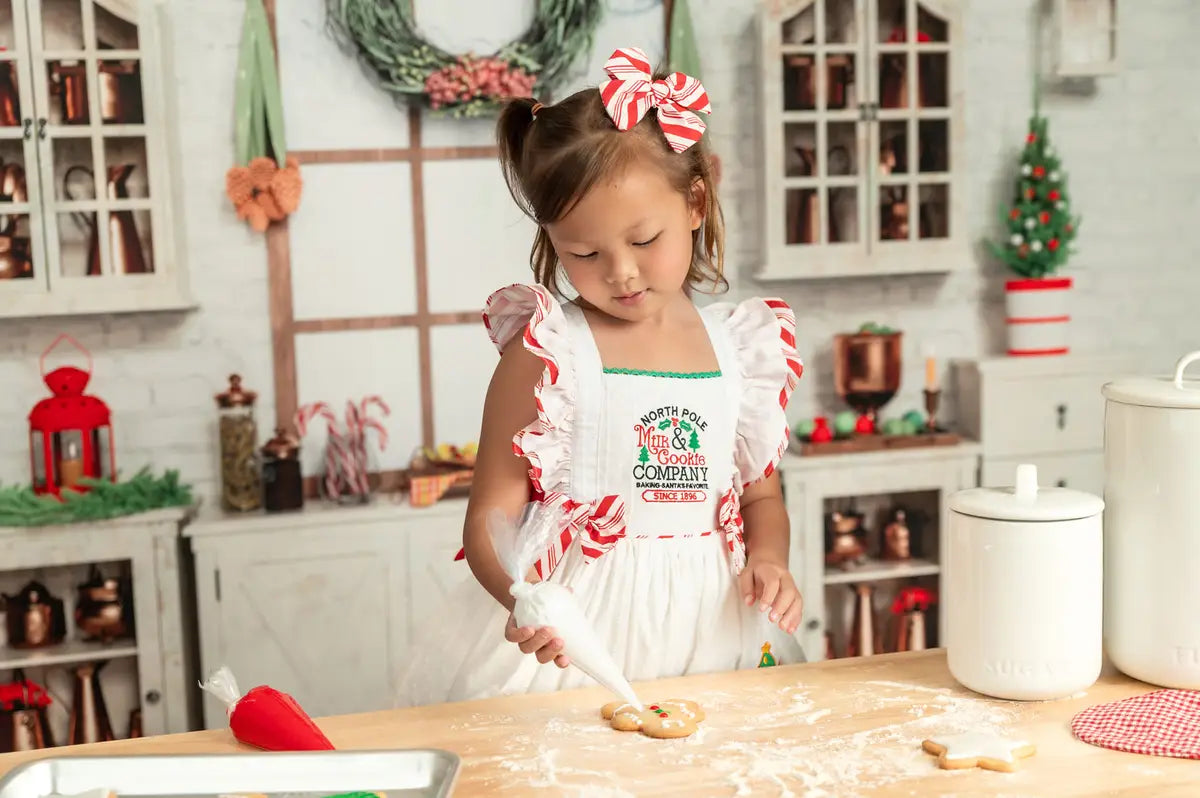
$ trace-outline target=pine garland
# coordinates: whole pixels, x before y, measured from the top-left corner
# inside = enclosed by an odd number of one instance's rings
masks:
[[[1019,275],[1030,278],[1040,278],[1053,275],[1065,265],[1070,255],[1076,254],[1069,246],[1075,238],[1081,221],[1078,217],[1072,216],[1065,172],[1048,136],[1048,120],[1040,114],[1039,89],[1035,86],[1034,107],[1021,157],[1020,175],[1016,178],[1015,195],[1010,207],[1001,211],[1007,237],[1002,243],[987,242],[992,253]]]
[[[84,493],[65,489],[61,501],[52,496],[35,494],[30,486],[0,486],[0,526],[39,526],[103,520],[171,507],[186,507],[193,503],[191,486],[181,483],[178,471],[168,469],[162,477],[155,477],[144,467],[132,479],[121,482],[87,479],[80,481],[91,489]]]
[[[575,59],[592,48],[593,36],[602,12],[602,0],[539,0],[532,25],[521,38],[504,46],[492,56],[453,55],[429,43],[416,28],[411,0],[326,0],[327,28],[344,49],[355,54],[380,87],[400,101],[459,117],[479,116],[493,112],[503,98],[489,93],[486,86],[498,84],[485,78],[501,69],[505,78],[499,85],[530,85],[533,95],[544,97],[565,78]],[[431,86],[445,87],[448,83],[464,87],[451,101],[441,94],[430,98]]]

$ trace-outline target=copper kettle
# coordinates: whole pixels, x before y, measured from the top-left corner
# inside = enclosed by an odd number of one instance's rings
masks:
[[[58,644],[64,640],[66,635],[66,625],[64,608],[62,600],[52,596],[43,584],[35,580],[30,582],[15,595],[2,594],[6,610],[5,619],[8,646],[20,649],[35,648]]]
[[[77,586],[78,593],[75,611],[75,623],[84,633],[84,639],[108,642],[133,635],[133,608],[128,580],[103,576],[98,566],[92,564],[88,581]]]
[[[144,254],[132,210],[120,210],[108,212],[109,251],[112,271],[116,274],[139,274],[151,271]],[[96,276],[102,274],[99,247],[99,237],[95,212],[90,214],[76,213],[73,217],[77,225],[89,235],[87,276]],[[127,199],[129,195],[126,185],[129,177],[135,168],[134,164],[127,163],[107,167],[107,199]],[[95,179],[89,166],[75,165],[66,170],[63,180],[63,194],[70,200],[78,199],[71,195],[69,183],[72,174],[78,170]]]

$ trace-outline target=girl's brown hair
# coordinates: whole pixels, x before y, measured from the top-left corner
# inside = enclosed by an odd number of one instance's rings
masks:
[[[659,167],[672,185],[691,201],[694,183],[699,180],[704,186],[703,224],[693,233],[693,254],[685,285],[694,289],[709,283],[712,294],[729,288],[723,273],[724,249],[724,224],[709,149],[705,138],[678,154],[669,147],[652,108],[633,129],[619,132],[605,110],[598,88],[581,90],[553,105],[542,105],[531,99],[511,99],[502,109],[496,126],[500,163],[508,188],[521,210],[539,225],[529,258],[537,281],[561,296],[557,281],[559,261],[544,225],[560,220],[601,178],[615,174],[641,158]],[[665,78],[665,74],[655,74],[655,80]]]

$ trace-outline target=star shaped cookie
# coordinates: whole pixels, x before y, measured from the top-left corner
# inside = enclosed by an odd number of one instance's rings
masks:
[[[1032,756],[1036,750],[1034,745],[1024,740],[1017,740],[980,732],[967,732],[962,734],[950,735],[924,740],[921,746],[925,751],[938,757],[937,764],[944,769],[980,768],[994,771],[1011,772],[1017,769],[1018,760]]]

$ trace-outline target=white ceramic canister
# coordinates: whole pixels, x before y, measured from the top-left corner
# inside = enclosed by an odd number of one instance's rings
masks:
[[[1184,380],[1188,365],[1200,359],[1200,350],[1179,359],[1173,378],[1124,378],[1104,385],[1105,411],[1105,642],[1112,664],[1131,677],[1163,687],[1200,690],[1200,380]]]
[[[1024,463],[1016,468],[1015,488],[972,488],[951,495],[943,607],[946,613],[948,667],[956,680],[971,690],[994,697],[1015,700],[1046,700],[1070,696],[1094,684],[1102,668],[1103,535],[1102,526],[1103,500],[1093,494],[1062,488],[1038,487],[1036,466]]]

